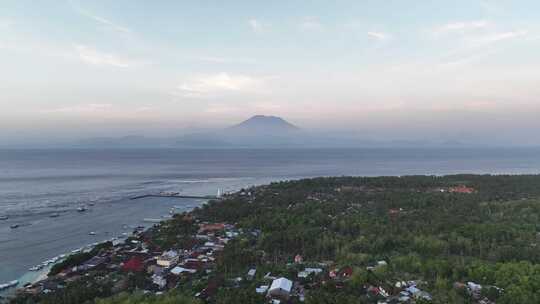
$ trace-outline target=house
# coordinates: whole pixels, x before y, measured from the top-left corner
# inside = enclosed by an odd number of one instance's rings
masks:
[[[247,278],[248,280],[252,280],[255,276],[256,272],[256,269],[254,268],[252,269],[250,269],[247,274]]]
[[[89,260],[79,267],[78,266],[78,270],[88,270],[99,266],[105,263],[108,259],[105,257],[94,256]]]
[[[285,278],[281,277],[282,278],[274,279],[268,291],[268,296],[273,298],[277,298],[285,300],[289,299],[293,284],[293,282]]]
[[[320,268],[305,268],[304,270],[299,272],[298,275],[299,278],[306,278],[310,276],[312,274],[317,274],[322,273],[323,270]]]
[[[199,230],[199,234],[206,233],[213,233],[217,232],[222,231],[225,229],[225,224],[221,223],[216,223],[214,224],[201,224]]]
[[[467,282],[467,285],[469,292],[473,297],[474,298],[480,298],[482,289],[482,285],[474,283],[475,282]]]
[[[457,186],[449,188],[449,192],[453,193],[457,193],[470,194],[475,192],[475,189],[470,187],[468,187],[464,185],[461,185]]]
[[[167,284],[167,280],[162,276],[155,274],[152,277],[152,282],[157,285],[160,289],[163,289]]]
[[[269,287],[268,285],[263,285],[261,286],[256,288],[256,293],[261,294],[262,294],[266,293]]]
[[[352,276],[353,272],[353,268],[349,266],[345,266],[347,267],[344,267],[339,271],[338,276],[342,278],[350,278]]]
[[[122,266],[122,270],[127,271],[135,272],[139,272],[143,270],[144,269],[144,265],[142,260],[140,257],[136,256],[134,257],[133,257],[129,260]]]
[[[164,252],[161,256],[160,255],[157,259],[157,265],[168,268],[175,265],[178,261],[179,257],[178,252],[172,250]]]
[[[203,268],[203,262],[196,259],[186,259],[182,265],[184,268],[193,269],[199,270]]]
[[[178,267],[174,267],[170,272],[175,275],[179,275],[183,273],[196,273],[197,271],[196,269],[182,268],[184,267],[176,266]]]

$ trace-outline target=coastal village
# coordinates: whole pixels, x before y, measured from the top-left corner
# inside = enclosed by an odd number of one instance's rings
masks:
[[[87,258],[75,262],[59,263],[46,279],[25,286],[17,291],[17,298],[36,297],[63,292],[69,284],[84,282],[85,286],[99,289],[106,285],[111,285],[110,293],[115,294],[125,291],[141,290],[143,293],[159,295],[169,290],[189,286],[194,296],[208,303],[213,303],[215,296],[219,289],[253,288],[252,293],[261,297],[261,303],[300,303],[305,301],[307,295],[315,290],[329,286],[339,290],[344,287],[358,269],[350,266],[337,265],[332,261],[307,261],[298,253],[285,267],[286,271],[273,272],[248,266],[241,274],[218,273],[218,266],[228,243],[238,240],[256,243],[262,232],[256,229],[250,230],[238,228],[234,224],[202,222],[188,213],[174,215],[173,221],[193,223],[197,229],[188,237],[182,235],[182,246],[177,245],[166,248],[157,245],[156,239],[162,226],[158,223],[146,231],[141,226],[125,239],[118,239],[98,245],[85,251],[73,253],[73,256],[81,255]],[[429,284],[421,280],[398,280],[392,283],[377,276],[378,271],[388,266],[389,261],[379,260],[365,267],[369,283],[361,286],[364,299],[372,303],[424,303],[432,301],[432,295],[425,288]],[[455,282],[455,288],[467,293],[474,303],[485,304],[495,303],[482,296],[482,286],[474,282]],[[474,189],[463,186],[440,190],[442,192],[474,193]],[[240,191],[237,195],[250,201],[253,194],[247,191]],[[307,199],[322,201],[329,197],[313,195]],[[404,209],[389,209],[388,214],[393,215],[399,214]],[[347,188],[338,188],[335,192],[352,191]],[[69,256],[63,261],[75,260]]]
[[[238,237],[257,238],[260,232],[237,229],[232,225],[221,223],[200,223],[198,232],[194,237],[198,242],[190,248],[169,249],[164,251],[151,249],[151,231],[135,230],[133,235],[124,242],[117,241],[98,251],[99,253],[78,265],[67,267],[58,273],[36,283],[28,285],[16,292],[31,296],[61,292],[68,284],[92,275],[99,274],[94,279],[103,281],[110,280],[114,282],[113,291],[118,293],[128,288],[128,276],[140,274],[148,277],[152,283],[145,286],[144,293],[162,294],[166,290],[175,288],[193,279],[207,279],[215,270],[216,263],[228,242]],[[336,284],[337,288],[343,287],[343,283],[350,279],[353,273],[353,267],[334,268],[331,262],[304,262],[303,257],[297,254],[287,267],[298,270],[295,277],[278,277],[269,272],[261,276],[256,268],[247,269],[244,276],[230,278],[229,282],[222,282],[223,286],[217,285],[215,281],[209,281],[195,296],[210,303],[218,288],[224,287],[237,288],[246,282],[250,283],[256,280],[259,286],[255,288],[255,292],[266,297],[268,304],[304,302],[306,292],[329,282]],[[430,294],[418,288],[421,282],[409,281],[407,282],[398,282],[391,288],[380,286],[365,286],[366,293],[378,303],[413,303],[418,299],[431,300]],[[367,267],[369,271],[386,265],[386,261],[379,261],[376,265]]]

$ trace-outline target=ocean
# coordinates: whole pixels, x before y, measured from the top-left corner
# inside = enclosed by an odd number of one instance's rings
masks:
[[[474,149],[470,148],[438,149],[409,148],[405,149],[385,148],[381,149],[258,149],[192,150],[170,149],[121,149],[107,150],[85,149],[45,150],[0,150],[0,216],[8,216],[8,220],[0,220],[0,284],[17,278],[27,282],[33,278],[28,268],[63,253],[128,232],[138,225],[150,225],[143,218],[166,218],[172,209],[176,212],[187,211],[205,202],[201,200],[172,198],[149,198],[138,200],[128,200],[134,195],[171,191],[194,195],[215,195],[218,189],[229,191],[279,180],[296,179],[305,177],[350,175],[361,176],[473,173],[514,174],[540,174],[540,148],[496,148]],[[77,213],[77,208],[84,206],[89,210]],[[20,227],[13,229],[9,227],[15,224]]]

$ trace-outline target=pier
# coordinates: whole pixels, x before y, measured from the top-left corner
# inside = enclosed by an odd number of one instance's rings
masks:
[[[174,198],[195,199],[219,199],[219,197],[218,196],[206,195],[201,196],[199,195],[177,195],[157,194],[144,194],[146,195],[141,195],[129,198],[132,200],[134,200],[151,197]]]

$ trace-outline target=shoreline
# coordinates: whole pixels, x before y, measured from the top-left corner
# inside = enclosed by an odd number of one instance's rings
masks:
[[[14,278],[26,278],[30,274],[35,277],[28,269],[34,265],[37,265],[50,258],[95,243],[97,239],[107,240],[114,236],[120,236],[125,233],[130,233],[133,228],[139,226],[151,227],[156,219],[163,220],[170,215],[169,211],[174,208],[176,213],[191,210],[206,203],[209,199],[168,198],[152,197],[136,200],[130,200],[128,196],[116,200],[97,203],[91,205],[86,212],[60,212],[60,216],[54,217],[32,214],[23,220],[32,224],[12,230],[9,225],[14,224],[15,220],[11,218],[6,221],[0,221],[0,260],[4,261],[0,267],[0,283],[8,282]],[[225,191],[236,191],[240,189],[291,178],[283,176],[273,176],[262,178],[249,177],[226,179],[211,179],[210,182],[192,184],[188,187],[181,183],[175,188],[185,193],[200,195],[212,194],[219,188]],[[89,235],[90,232],[96,232],[96,235]],[[150,223],[145,219],[154,219]],[[146,192],[153,191],[150,187]],[[6,292],[0,291],[0,295]],[[75,210],[73,206],[69,209]]]
[[[155,224],[170,219],[172,215],[170,212],[174,209],[174,214],[179,213],[192,211],[196,207],[207,203],[209,200],[195,199],[185,199],[190,202],[197,201],[197,204],[189,204],[186,206],[181,206],[177,199],[170,202],[176,205],[166,207],[165,210],[169,210],[169,213],[158,216],[152,217],[153,221],[148,222],[146,217],[132,220],[139,225],[132,224],[130,225],[122,224],[122,230],[129,229],[131,230],[128,232],[117,231],[113,237],[92,243],[88,242],[72,250],[68,249],[59,253],[52,258],[43,261],[35,265],[30,264],[26,265],[26,271],[14,279],[10,278],[6,282],[17,280],[18,284],[12,287],[0,291],[0,297],[7,297],[11,296],[20,288],[28,284],[34,284],[46,278],[51,268],[55,265],[61,262],[71,255],[80,252],[86,252],[98,245],[110,241],[115,242],[122,241],[133,235],[136,228],[144,227],[144,232]],[[38,266],[42,264],[42,268],[36,271],[29,270],[30,268]],[[130,200],[128,198],[119,201]]]
[[[28,270],[17,279],[18,283],[14,286],[0,291],[0,304],[4,299],[8,299],[14,295],[18,289],[23,287],[29,284],[33,285],[47,279],[50,271],[53,266],[63,261],[72,255],[81,252],[89,252],[95,247],[108,242],[113,242],[124,243],[126,239],[135,235],[135,231],[144,232],[153,227],[154,225],[171,219],[174,214],[178,214],[183,212],[180,212],[172,214],[167,217],[160,217],[158,221],[148,222],[146,218],[142,221],[152,225],[144,226],[144,229],[136,229],[142,227],[142,226],[135,227],[133,231],[126,235],[123,232],[121,236],[84,245],[79,248],[61,254],[40,264],[48,263],[42,268],[36,271]],[[209,199],[202,202],[199,206],[203,206],[204,204],[208,203]],[[190,213],[194,208],[182,211]],[[56,258],[56,261],[51,263],[46,262]],[[173,209],[182,209],[178,206],[173,206]],[[58,257],[62,256],[62,258]]]

